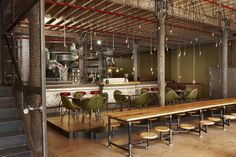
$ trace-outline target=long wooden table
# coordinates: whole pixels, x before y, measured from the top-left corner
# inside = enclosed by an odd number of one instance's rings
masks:
[[[220,99],[203,101],[193,102],[192,103],[178,104],[169,106],[159,107],[155,107],[140,109],[118,112],[110,112],[105,114],[108,116],[108,147],[112,147],[110,146],[113,145],[128,151],[128,157],[132,157],[132,153],[131,132],[131,124],[133,121],[142,120],[158,117],[165,116],[169,115],[171,120],[172,115],[193,111],[200,111],[202,114],[202,110],[211,108],[220,107],[221,107],[222,111],[223,128],[224,126],[224,120],[223,116],[225,111],[225,106],[232,105],[236,104],[236,98],[227,98],[225,99]],[[123,147],[116,144],[111,141],[111,119],[114,119],[120,121],[126,122],[128,125],[128,148]],[[170,131],[171,129],[171,123],[170,121]],[[172,136],[171,132],[171,130],[170,133]]]

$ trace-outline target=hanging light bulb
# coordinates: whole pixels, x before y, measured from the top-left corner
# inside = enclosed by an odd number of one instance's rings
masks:
[[[151,73],[153,70],[152,66],[150,69]]]
[[[152,70],[151,74],[154,75],[154,72]]]
[[[157,49],[155,46],[153,50],[156,51]]]
[[[198,42],[198,38],[195,38],[195,41]]]
[[[120,71],[124,70],[122,69],[124,68],[120,68]]]
[[[181,56],[181,50],[178,55],[178,58],[182,57]]]
[[[117,74],[119,72],[119,68],[117,68],[116,70]]]
[[[131,59],[134,59],[134,55],[132,53]]]
[[[138,27],[141,31],[142,28],[142,25],[140,23]]]
[[[151,49],[150,51],[150,55],[153,55],[153,53]]]
[[[215,36],[215,33],[214,32],[210,35]]]
[[[215,46],[218,47],[218,42],[216,42]]]
[[[169,32],[170,34],[170,36],[173,32],[172,27]]]
[[[166,41],[168,41],[168,37],[166,37]]]
[[[190,44],[194,43],[192,42],[194,41],[190,41]]]
[[[160,25],[158,28],[158,32],[160,29]]]
[[[128,42],[127,48],[131,47],[130,46]]]
[[[200,57],[202,54],[201,49],[199,52]]]
[[[128,38],[126,38],[125,43],[128,44]]]

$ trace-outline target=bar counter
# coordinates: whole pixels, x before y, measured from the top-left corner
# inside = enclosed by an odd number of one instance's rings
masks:
[[[58,106],[60,102],[60,92],[69,92],[72,94],[77,91],[81,91],[86,92],[86,94],[90,95],[90,91],[97,91],[99,90],[99,86],[96,84],[58,84],[56,85],[47,85],[46,88],[46,101],[47,107],[51,107]],[[157,82],[126,82],[122,83],[119,83],[105,84],[103,88],[103,92],[107,92],[109,96],[108,103],[114,103],[115,101],[113,97],[113,93],[115,90],[119,90],[123,92],[121,93],[128,94],[136,94],[140,93],[141,88],[157,88]]]

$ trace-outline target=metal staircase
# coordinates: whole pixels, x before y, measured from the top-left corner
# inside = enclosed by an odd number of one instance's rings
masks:
[[[27,144],[26,140],[26,136],[24,133],[22,126],[22,122],[19,117],[18,110],[19,109],[15,107],[15,98],[12,93],[12,89],[9,87],[0,87],[0,157],[31,157],[31,152],[28,147]]]

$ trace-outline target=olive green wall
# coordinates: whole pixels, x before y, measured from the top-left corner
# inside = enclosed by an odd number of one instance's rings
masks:
[[[203,97],[208,98],[209,96],[209,68],[212,67],[220,67],[221,65],[221,45],[217,47],[216,47],[215,43],[213,44],[206,44],[200,45],[200,49],[202,53],[203,54],[199,55],[199,45],[195,46],[196,65],[196,83],[202,83],[203,85],[202,91]],[[181,47],[180,67],[180,71],[181,79],[179,79],[179,82],[190,83],[193,81],[193,46],[190,46],[186,48],[186,54],[184,57],[183,54],[185,48]],[[172,49],[171,58],[171,80],[178,82],[177,75],[177,56],[179,51],[177,49],[173,50]],[[236,41],[231,41],[229,45],[229,67],[236,67]]]
[[[155,53],[154,52],[151,56],[150,53],[138,53],[138,78],[149,80],[149,79],[156,80],[157,76],[157,54]],[[119,72],[119,73],[112,75],[119,77],[119,76],[123,77],[124,72],[129,74],[129,76],[134,76],[130,73],[132,73],[133,64],[133,60],[131,59],[131,55],[124,55],[126,56],[117,57],[115,58],[115,62],[116,66],[124,68],[122,69],[124,70]],[[170,52],[166,52],[166,80],[170,80],[171,76],[170,67]],[[153,75],[151,72],[151,66],[153,69]]]

